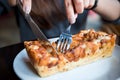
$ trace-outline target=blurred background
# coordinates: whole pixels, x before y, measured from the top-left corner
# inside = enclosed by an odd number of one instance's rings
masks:
[[[13,8],[10,7],[7,1],[8,0],[0,0],[0,47],[3,47],[18,43],[20,42],[19,28],[18,28],[14,12]],[[106,31],[110,33],[112,33],[113,31],[110,30],[114,30],[114,33],[117,32],[118,35],[120,35],[120,27],[119,27],[120,25],[118,25],[118,27],[117,28],[113,27],[115,28],[110,28],[110,26],[106,27],[101,27],[102,22],[100,16],[95,13],[96,12],[90,11],[89,10],[89,15],[87,21],[87,23],[85,27],[86,29],[93,28],[96,30],[101,30]]]
[[[19,34],[19,30],[17,25],[16,20],[14,13],[14,12],[10,6],[9,5],[7,1],[8,0],[0,0],[0,47],[5,47],[5,46],[17,43],[21,42],[20,41]]]

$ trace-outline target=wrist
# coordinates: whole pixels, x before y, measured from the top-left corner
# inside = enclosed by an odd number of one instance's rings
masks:
[[[96,8],[98,4],[98,0],[95,0],[95,2],[92,8],[89,8],[92,10]]]

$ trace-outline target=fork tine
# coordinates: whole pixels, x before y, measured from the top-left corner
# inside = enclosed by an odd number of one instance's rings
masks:
[[[70,47],[70,43],[71,45],[72,38],[69,38],[68,41],[66,49],[67,51]]]
[[[63,53],[67,50],[68,40],[70,39],[66,38],[64,44],[63,49]]]
[[[60,37],[58,41],[57,45],[56,49],[57,48],[58,51],[60,48],[63,36],[60,35]]]
[[[57,44],[57,45],[56,49],[59,50],[60,45],[61,41],[60,39]]]
[[[60,47],[60,51],[63,52],[64,42],[65,44],[65,38],[63,37]]]
[[[63,54],[65,50],[65,46],[68,45],[66,43],[66,39],[64,37],[62,44],[61,49],[60,49]]]
[[[70,47],[70,43],[68,43],[66,49],[67,51]]]
[[[58,51],[62,52],[63,53],[67,50],[69,49],[72,39],[72,37],[70,33],[71,25],[69,25],[69,26],[66,30],[66,31],[61,34],[59,40],[57,44],[57,47],[56,47]]]

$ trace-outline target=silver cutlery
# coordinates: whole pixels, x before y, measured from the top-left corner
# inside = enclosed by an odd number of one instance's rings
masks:
[[[19,9],[25,18],[33,32],[39,41],[47,41],[52,48],[53,48],[56,53],[58,53],[56,50],[51,44],[47,38],[43,33],[41,30],[31,17],[31,16],[23,11],[21,2],[19,1],[21,0],[17,0],[17,5]]]
[[[71,23],[68,28],[60,35],[57,45],[57,50],[63,53],[70,48],[70,45],[72,41],[72,36],[70,32],[71,27]]]

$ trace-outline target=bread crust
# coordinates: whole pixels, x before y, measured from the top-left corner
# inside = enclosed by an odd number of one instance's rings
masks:
[[[93,30],[83,30],[77,34],[73,35],[72,38],[72,42],[70,46],[70,49],[64,53],[60,53],[60,51],[57,55],[55,52],[50,46],[47,42],[41,41],[25,41],[24,44],[27,51],[27,53],[30,59],[32,64],[38,73],[41,77],[46,77],[54,74],[58,72],[61,72],[70,70],[76,67],[91,63],[91,62],[111,56],[115,45],[116,35],[114,34],[109,34],[102,32],[99,31],[97,32]],[[53,42],[52,45],[56,48],[57,43],[55,42]]]

